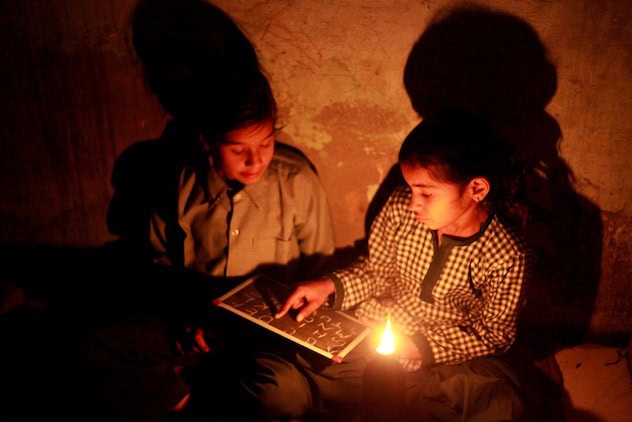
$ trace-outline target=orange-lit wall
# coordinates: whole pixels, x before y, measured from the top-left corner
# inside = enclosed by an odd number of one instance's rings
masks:
[[[0,133],[0,241],[83,246],[97,246],[112,239],[104,222],[111,194],[110,175],[117,156],[135,141],[159,136],[166,118],[144,86],[137,66],[125,46],[126,18],[133,0],[4,0],[0,6],[2,21],[0,82],[2,111]],[[279,138],[302,149],[315,162],[331,201],[339,248],[349,247],[364,236],[364,221],[371,200],[396,158],[398,147],[406,134],[419,120],[402,83],[404,67],[413,45],[436,13],[454,2],[435,0],[220,0],[216,1],[240,23],[258,49],[280,106],[282,129]],[[539,36],[556,71],[557,88],[544,110],[561,131],[555,145],[560,158],[574,175],[573,191],[584,205],[597,211],[601,229],[593,234],[601,248],[583,252],[602,262],[591,321],[595,330],[632,332],[632,182],[632,65],[632,2],[613,0],[486,0],[478,4],[496,7],[530,24]]]

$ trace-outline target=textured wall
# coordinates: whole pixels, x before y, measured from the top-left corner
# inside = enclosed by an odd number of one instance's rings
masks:
[[[4,0],[1,5],[3,66],[0,72],[2,118],[0,169],[0,240],[95,246],[111,239],[104,222],[111,193],[110,176],[115,160],[122,151],[136,141],[159,136],[166,118],[147,92],[125,45],[126,18],[133,0]],[[403,85],[403,70],[413,46],[437,12],[456,3],[436,0],[220,0],[216,2],[239,21],[258,49],[280,105],[283,128],[278,138],[301,148],[315,162],[331,200],[339,247],[347,247],[365,236],[365,220],[370,203],[394,162],[402,138],[420,120]],[[564,281],[553,295],[575,295],[578,303],[596,295],[598,299],[590,304],[593,326],[601,330],[632,330],[631,239],[632,170],[628,163],[632,155],[631,83],[632,3],[613,0],[487,1],[479,4],[499,8],[531,26],[538,35],[555,70],[557,88],[539,109],[542,119],[514,119],[510,133],[543,160],[543,179],[560,176],[556,169],[575,176],[562,192],[553,188],[547,195],[547,223],[554,228],[573,219],[574,229],[557,236],[550,226],[548,235],[565,241],[542,240],[542,248],[550,247],[553,267],[560,249],[575,248],[553,272],[561,273]],[[576,294],[575,276],[588,278]],[[515,97],[529,94],[514,84]],[[598,263],[598,267],[581,267],[587,259]],[[569,201],[556,201],[561,194]]]

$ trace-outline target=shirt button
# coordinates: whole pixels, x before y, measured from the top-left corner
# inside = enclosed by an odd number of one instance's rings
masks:
[[[239,235],[240,231],[239,229],[234,229],[231,231],[231,235],[234,236],[235,236]]]

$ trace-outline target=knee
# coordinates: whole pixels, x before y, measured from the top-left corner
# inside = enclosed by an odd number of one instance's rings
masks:
[[[311,391],[309,383],[305,376],[292,364],[281,359],[266,359],[259,361],[255,377],[247,379],[242,379],[242,386],[253,403],[257,414],[261,415],[264,420],[297,418],[305,415],[311,407]]]
[[[265,384],[261,389],[258,398],[261,413],[266,420],[275,419],[288,419],[300,417],[305,415],[310,407],[311,397],[310,389],[306,379],[299,374],[291,377],[284,377],[283,382]]]

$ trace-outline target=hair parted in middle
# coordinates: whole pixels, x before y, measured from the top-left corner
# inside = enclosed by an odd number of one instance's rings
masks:
[[[490,192],[481,203],[489,212],[494,213],[514,226],[522,226],[526,217],[524,207],[526,191],[524,169],[513,146],[500,137],[484,119],[473,113],[457,108],[447,108],[422,120],[407,136],[400,148],[398,162],[426,168],[439,181],[464,187],[475,177],[484,177],[490,182]]]

